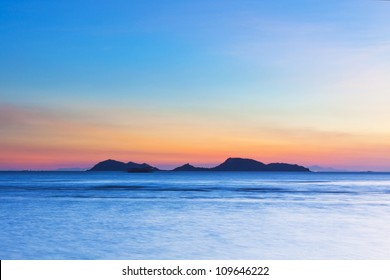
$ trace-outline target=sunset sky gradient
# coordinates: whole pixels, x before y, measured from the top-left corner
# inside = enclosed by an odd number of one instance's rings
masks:
[[[169,168],[189,162],[201,166],[212,166],[231,156],[252,158],[265,162],[286,162],[354,170],[390,171],[390,2],[369,0],[289,1],[220,0],[134,1],[86,1],[2,0],[0,6],[0,169],[53,169],[67,167],[90,167],[96,162],[110,158],[124,161],[145,162],[163,168]]]

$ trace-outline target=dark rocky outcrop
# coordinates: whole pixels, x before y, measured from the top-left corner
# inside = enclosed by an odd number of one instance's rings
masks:
[[[90,169],[89,171],[118,171],[139,172],[146,172],[157,171],[158,169],[145,163],[141,164],[130,162],[126,163],[110,159],[100,162]]]
[[[267,171],[266,165],[263,163],[252,159],[236,158],[228,158],[226,161],[219,165],[215,167],[210,169],[210,170],[215,171]]]
[[[110,159],[98,163],[88,171],[126,171],[127,169],[126,164],[122,162]]]
[[[278,163],[271,163],[266,165],[266,171],[287,172],[309,172],[311,171],[307,168],[296,164]]]
[[[275,172],[306,172],[310,171],[309,169],[295,164],[279,163],[275,163],[265,164],[261,162],[252,159],[238,158],[228,158],[225,162],[209,170],[214,171],[252,171]]]
[[[152,173],[150,172],[158,171],[158,169],[154,167],[150,166],[146,165],[148,166],[140,167],[134,167],[127,170],[127,172],[132,173]]]

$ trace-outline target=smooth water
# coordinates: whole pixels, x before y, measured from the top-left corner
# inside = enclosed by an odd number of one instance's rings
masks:
[[[286,173],[228,172],[161,172],[141,174],[114,172],[0,172],[0,259],[390,259],[390,174],[382,173]]]

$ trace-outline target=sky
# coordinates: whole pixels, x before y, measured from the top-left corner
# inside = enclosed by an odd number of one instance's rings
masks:
[[[88,0],[1,0],[0,5],[0,170],[29,169],[34,170],[76,167],[87,168],[108,158],[124,161],[145,162],[161,168],[169,168],[188,163],[199,166],[214,166],[229,157],[252,158],[266,163],[275,162],[297,163],[306,166],[316,165],[352,170],[390,171],[390,1],[360,0],[282,0],[276,1],[234,0],[137,0]]]

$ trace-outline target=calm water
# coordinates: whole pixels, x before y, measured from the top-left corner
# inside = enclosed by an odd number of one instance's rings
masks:
[[[0,259],[390,259],[390,174],[364,173],[308,173],[200,172],[134,174],[110,172],[0,172]]]

